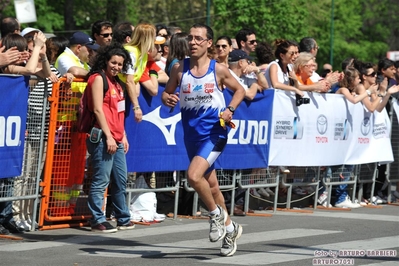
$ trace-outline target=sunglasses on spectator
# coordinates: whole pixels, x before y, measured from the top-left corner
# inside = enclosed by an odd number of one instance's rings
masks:
[[[296,54],[300,54],[299,53],[298,51],[293,51],[288,53],[292,56]]]
[[[107,33],[103,34],[98,34],[105,38],[108,38],[110,35],[112,38],[113,34],[114,33]]]
[[[376,72],[375,71],[369,74],[364,75],[370,77],[375,77],[376,76]]]
[[[228,46],[224,44],[222,45],[215,45],[215,46],[218,50],[219,48],[226,49],[227,47]]]
[[[257,40],[250,40],[252,41],[247,41],[252,45],[255,43],[257,43]]]

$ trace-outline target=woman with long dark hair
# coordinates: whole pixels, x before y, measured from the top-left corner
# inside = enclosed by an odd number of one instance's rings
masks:
[[[91,155],[91,160],[93,168],[93,177],[88,199],[88,205],[92,214],[91,225],[92,231],[98,231],[107,233],[134,228],[134,224],[130,221],[130,213],[126,201],[127,168],[125,155],[128,151],[129,145],[124,129],[125,111],[125,96],[122,88],[118,81],[117,74],[122,71],[126,71],[131,61],[129,54],[119,43],[114,43],[110,45],[102,47],[98,52],[95,62],[88,76],[87,94],[92,103],[92,110],[95,115],[96,121],[90,135],[86,141],[88,151]],[[111,175],[113,179],[111,189],[112,201],[117,222],[117,229],[107,221],[102,209],[105,191],[109,184]],[[108,85],[108,89],[104,92],[104,77]]]

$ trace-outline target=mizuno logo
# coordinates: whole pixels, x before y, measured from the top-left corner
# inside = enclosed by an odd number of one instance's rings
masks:
[[[158,127],[163,134],[168,145],[176,145],[175,135],[177,122],[178,123],[181,119],[181,113],[179,113],[171,117],[165,118],[161,118],[160,116],[160,112],[161,106],[159,106],[151,112],[143,116],[143,120],[151,123]],[[169,131],[167,127],[167,126],[170,126]]]

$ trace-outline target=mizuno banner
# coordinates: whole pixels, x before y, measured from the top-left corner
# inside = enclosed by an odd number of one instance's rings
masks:
[[[142,88],[139,100],[139,105],[143,112],[143,121],[139,123],[135,122],[131,104],[127,102],[125,127],[130,147],[127,157],[128,171],[133,172],[165,171],[186,170],[189,164],[184,144],[179,104],[172,111],[161,103],[161,97],[164,87],[159,86],[158,96],[152,97]],[[215,164],[216,168],[231,169],[238,169],[267,167],[271,116],[273,104],[273,89],[258,94],[253,101],[243,101],[237,109],[234,116],[235,129],[229,129],[227,146]],[[229,90],[225,90],[226,105],[230,102],[232,94]]]
[[[0,178],[6,178],[20,176],[22,172],[22,167],[27,113],[27,105],[29,89],[29,77],[9,75],[0,75],[0,99],[2,99],[2,103],[0,106],[0,166],[1,164]]]

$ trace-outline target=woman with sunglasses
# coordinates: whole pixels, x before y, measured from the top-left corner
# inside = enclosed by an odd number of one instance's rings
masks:
[[[275,42],[275,56],[276,60],[270,63],[267,69],[266,68],[265,76],[270,88],[285,90],[294,92],[302,97],[304,96],[303,92],[294,86],[294,84],[290,83],[290,73],[292,70],[292,65],[296,59],[299,55],[299,51],[298,46],[295,42],[287,40],[281,39],[277,39]],[[294,76],[293,72],[291,76]]]
[[[227,36],[220,36],[216,41],[215,48],[217,52],[218,57],[217,58],[217,62],[226,66],[229,67],[228,62],[229,53],[233,50],[232,47],[232,39]]]
[[[324,80],[317,82],[313,82],[311,79],[312,76],[317,67],[316,63],[316,59],[311,53],[305,52],[299,53],[299,55],[294,64],[294,70],[298,84],[298,88],[303,91],[309,91],[322,92],[324,93],[328,91],[330,87],[328,82]]]

